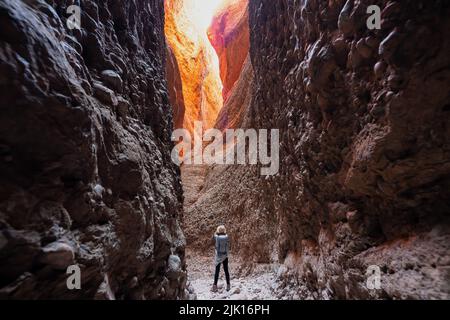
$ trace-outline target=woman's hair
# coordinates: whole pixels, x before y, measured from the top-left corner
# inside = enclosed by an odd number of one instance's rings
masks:
[[[226,229],[224,225],[221,225],[217,227],[216,234],[226,234]]]

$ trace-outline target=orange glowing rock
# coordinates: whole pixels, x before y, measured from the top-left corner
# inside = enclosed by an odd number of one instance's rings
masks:
[[[223,85],[223,96],[225,101],[228,98],[234,85],[239,78],[249,50],[249,34],[248,11],[248,0],[225,0],[217,11],[214,17],[211,25],[208,30],[208,36],[219,57],[220,63],[220,73]]]
[[[254,74],[250,59],[250,55],[248,54],[243,66],[241,74],[229,94],[229,96],[219,114],[216,123],[215,128],[223,131],[227,129],[235,129],[245,127],[245,117],[248,116],[248,111],[250,106],[252,95],[252,86],[254,79]]]
[[[220,0],[166,0],[165,5],[165,32],[167,41],[177,61],[182,84],[182,90],[184,101],[184,114],[183,127],[194,133],[194,121],[202,121],[204,128],[211,128],[214,124],[218,114],[223,105],[222,90],[218,57],[207,36],[207,29],[214,12],[215,7],[219,4]]]

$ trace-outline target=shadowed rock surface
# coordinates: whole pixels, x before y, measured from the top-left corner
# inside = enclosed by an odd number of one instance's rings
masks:
[[[174,129],[178,129],[183,127],[183,123],[185,114],[185,106],[183,92],[183,88],[181,76],[176,58],[171,48],[167,44],[166,67],[166,76],[169,94],[170,102],[172,106],[173,110],[173,117]]]
[[[217,167],[209,171],[198,199],[190,208],[200,223],[189,231],[188,244],[199,249],[218,223],[225,223],[233,240],[233,250],[247,258],[248,263],[276,261],[284,263],[278,274],[284,286],[301,298],[329,299],[382,298],[450,298],[450,223],[450,127],[448,86],[450,82],[449,4],[445,1],[294,1],[250,0],[250,55],[255,77],[251,105],[245,113],[244,127],[281,129],[280,174],[269,178],[260,177],[258,167]],[[382,29],[371,31],[366,28],[366,8],[377,3],[382,9]],[[369,290],[366,285],[367,270],[370,265],[379,266],[381,273],[381,290]]]
[[[66,26],[66,9],[73,1],[26,1],[4,0],[0,2],[0,182],[0,298],[117,299],[183,298],[186,279],[184,252],[185,239],[179,226],[182,213],[182,192],[178,169],[170,160],[172,121],[171,110],[164,77],[165,45],[163,33],[164,14],[162,1],[82,1],[81,30],[70,31]],[[75,263],[81,267],[81,290],[69,291],[66,286],[66,267]]]

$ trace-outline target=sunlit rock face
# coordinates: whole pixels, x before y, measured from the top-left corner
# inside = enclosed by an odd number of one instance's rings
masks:
[[[230,92],[228,97],[219,113],[216,123],[215,128],[221,130],[241,128],[245,125],[245,117],[251,102],[252,92],[252,87],[254,76],[253,70],[249,54],[245,61],[238,79]]]
[[[249,50],[249,36],[248,13],[248,0],[226,0],[220,7],[214,17],[211,25],[208,30],[208,36],[219,57],[220,63],[220,74],[223,84],[223,96],[225,101],[228,98],[234,85],[239,78]]]
[[[167,41],[177,61],[181,78],[185,109],[183,123],[183,127],[193,132],[195,121],[202,121],[204,128],[209,128],[214,125],[217,115],[223,104],[222,91],[222,83],[220,77],[219,64],[217,54],[208,39],[206,31],[214,12],[214,8],[218,5],[219,1],[188,0],[165,0],[165,32]]]

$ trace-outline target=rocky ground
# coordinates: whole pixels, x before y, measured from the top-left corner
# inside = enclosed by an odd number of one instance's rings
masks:
[[[231,254],[229,266],[231,281],[231,290],[226,292],[226,282],[222,266],[219,280],[217,293],[211,292],[214,274],[213,249],[211,248],[210,256],[205,256],[205,251],[187,250],[186,257],[187,265],[189,272],[187,286],[188,294],[186,294],[187,299],[206,300],[304,300],[321,299],[325,300],[332,299],[327,294],[319,295],[309,290],[304,282],[300,282],[290,275],[289,269],[285,265],[276,263],[249,263],[240,259],[237,255]]]

